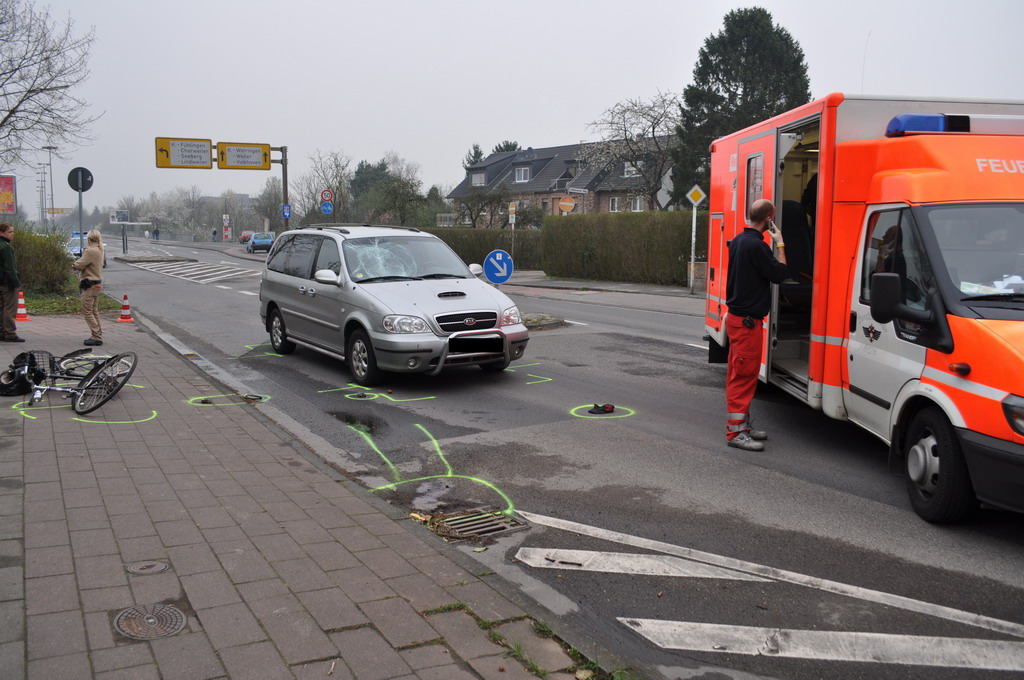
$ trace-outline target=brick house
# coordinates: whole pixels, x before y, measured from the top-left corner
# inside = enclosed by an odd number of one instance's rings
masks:
[[[572,213],[639,212],[652,209],[638,172],[632,164],[618,161],[602,164],[586,162],[588,143],[563,146],[495,153],[468,168],[464,180],[447,195],[450,200],[468,205],[476,198],[502,190],[521,207],[539,207],[544,215],[562,214],[558,204],[566,194],[576,200],[576,205]],[[666,173],[658,199],[664,204],[671,189],[671,180]],[[502,213],[507,206],[502,202],[498,210]],[[485,211],[483,217],[491,217]]]

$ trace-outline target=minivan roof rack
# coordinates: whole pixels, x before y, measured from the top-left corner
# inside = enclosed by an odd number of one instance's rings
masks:
[[[368,223],[324,223],[320,224],[300,225],[297,229],[336,229],[348,233],[347,228],[356,227],[369,227],[389,229],[405,230],[419,233],[421,230],[414,227],[391,225],[376,225]]]

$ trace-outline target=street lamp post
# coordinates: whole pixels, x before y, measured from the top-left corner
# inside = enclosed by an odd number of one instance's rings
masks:
[[[46,183],[47,165],[40,163],[38,167],[38,171],[41,176],[40,183],[40,223],[44,225],[46,221]]]
[[[50,215],[51,222],[53,222],[53,212],[55,208],[54,201],[52,166],[52,152],[58,149],[56,146],[48,145],[41,148],[48,151],[48,160],[50,179],[50,206],[51,210]]]

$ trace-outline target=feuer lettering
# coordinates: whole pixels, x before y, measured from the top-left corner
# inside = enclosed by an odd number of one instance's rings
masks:
[[[976,158],[977,167],[979,172],[1007,173],[1014,174],[1019,173],[1024,174],[1024,159],[992,159]]]

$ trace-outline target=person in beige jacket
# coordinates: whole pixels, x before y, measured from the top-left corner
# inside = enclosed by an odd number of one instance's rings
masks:
[[[98,307],[98,299],[101,289],[101,280],[104,257],[100,231],[92,228],[87,234],[87,243],[80,259],[73,263],[72,268],[81,273],[80,289],[83,315],[90,330],[91,336],[83,342],[85,346],[102,346],[102,331]]]

